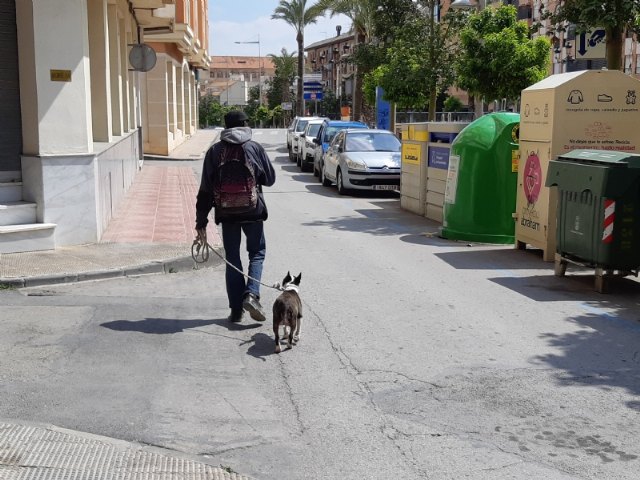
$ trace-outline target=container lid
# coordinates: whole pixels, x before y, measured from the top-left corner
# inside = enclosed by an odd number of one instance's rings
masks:
[[[626,164],[627,168],[640,168],[640,155],[617,151],[605,150],[574,150],[558,156],[558,160],[564,160],[613,164]]]

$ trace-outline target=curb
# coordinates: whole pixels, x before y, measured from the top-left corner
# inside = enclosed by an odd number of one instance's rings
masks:
[[[198,264],[195,263],[191,256],[179,257],[161,261],[154,261],[136,266],[115,269],[99,270],[65,274],[10,278],[0,278],[0,286],[20,288],[90,281],[155,274],[168,274],[187,271],[196,269],[217,267],[224,262],[218,255],[210,256],[209,262]]]
[[[175,157],[160,156],[150,155],[144,155],[143,158],[144,160],[157,161],[187,161],[191,162],[196,161],[200,161],[204,158],[204,154],[201,156],[189,158]]]

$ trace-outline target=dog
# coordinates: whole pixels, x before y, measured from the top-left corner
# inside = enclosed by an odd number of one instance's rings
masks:
[[[300,326],[302,315],[302,305],[299,293],[299,287],[301,279],[301,272],[297,277],[292,278],[289,271],[282,282],[282,287],[283,291],[276,299],[273,305],[273,329],[275,336],[275,352],[280,354],[281,350],[279,331],[280,327],[284,327],[284,336],[288,338],[288,344],[287,348],[290,349],[299,341],[300,333]]]

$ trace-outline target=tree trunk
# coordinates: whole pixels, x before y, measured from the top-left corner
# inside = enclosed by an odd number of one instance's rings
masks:
[[[304,60],[304,38],[302,33],[298,33],[296,38],[298,47],[297,70],[298,81],[297,84],[297,106],[298,116],[304,116],[305,110],[303,91]]]
[[[436,109],[437,95],[436,88],[437,87],[433,86],[431,88],[429,100],[428,121],[434,122],[436,119]]]
[[[610,70],[622,70],[623,68],[622,56],[624,39],[623,36],[623,29],[618,26],[614,27],[610,27],[606,28],[606,50],[607,68]]]

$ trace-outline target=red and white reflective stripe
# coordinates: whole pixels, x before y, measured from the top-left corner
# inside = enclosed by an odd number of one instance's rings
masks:
[[[602,239],[603,243],[609,244],[613,242],[613,232],[615,216],[615,201],[610,199],[604,199],[604,214],[603,235]]]

